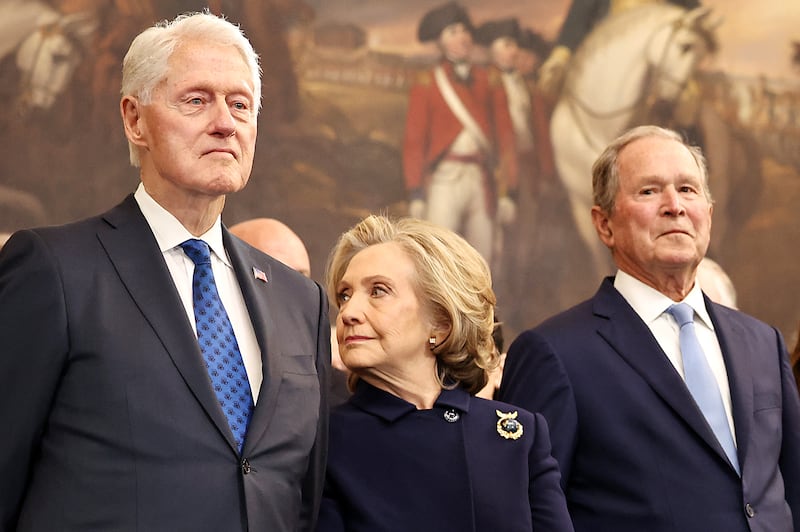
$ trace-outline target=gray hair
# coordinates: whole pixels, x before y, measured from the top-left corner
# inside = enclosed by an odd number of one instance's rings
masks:
[[[133,41],[123,60],[121,95],[135,97],[145,106],[152,101],[152,92],[168,75],[169,68],[168,60],[181,42],[196,39],[201,41],[233,46],[238,50],[245,61],[252,75],[252,82],[258,111],[261,105],[261,69],[258,56],[239,26],[206,11],[181,14],[171,21],[166,20],[159,22],[140,33]],[[130,161],[133,166],[139,166],[140,162],[136,146],[129,142]]]
[[[611,213],[615,203],[615,198],[619,188],[619,180],[618,157],[623,148],[634,141],[648,137],[658,137],[676,141],[685,146],[693,157],[701,173],[703,191],[709,202],[713,202],[708,181],[708,172],[706,160],[700,148],[692,145],[680,134],[673,130],[651,125],[643,125],[628,130],[609,144],[593,164],[592,171],[593,201],[604,213]]]

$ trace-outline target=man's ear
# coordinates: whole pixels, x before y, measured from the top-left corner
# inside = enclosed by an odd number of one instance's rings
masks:
[[[592,221],[595,227],[597,233],[602,242],[609,248],[613,248],[613,232],[610,220],[609,215],[602,210],[599,206],[596,205],[592,207],[591,212]]]
[[[145,126],[141,112],[141,105],[137,98],[130,96],[124,96],[120,102],[120,110],[126,136],[131,143],[138,146],[146,146],[145,131]]]

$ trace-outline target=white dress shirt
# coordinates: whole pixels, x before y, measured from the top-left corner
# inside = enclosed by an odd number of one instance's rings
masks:
[[[615,277],[614,286],[645,323],[680,376],[685,380],[682,357],[679,342],[679,326],[673,317],[665,312],[675,301],[630,275],[620,270]],[[719,387],[731,432],[735,443],[736,437],[732,413],[729,381],[719,342],[705,304],[699,284],[695,283],[692,289],[683,301],[692,307],[695,312],[694,321],[698,339]]]
[[[263,377],[261,354],[252,323],[239,285],[234,270],[223,245],[220,217],[206,233],[197,237],[193,236],[174,216],[161,206],[151,197],[140,183],[134,195],[135,199],[155,237],[184,306],[185,311],[191,325],[196,334],[192,292],[192,282],[195,265],[183,251],[179,244],[194,237],[200,239],[210,245],[212,269],[219,294],[232,325],[240,349],[255,404],[257,401]]]

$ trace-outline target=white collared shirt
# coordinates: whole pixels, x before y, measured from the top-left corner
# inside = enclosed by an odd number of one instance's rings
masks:
[[[614,286],[649,328],[657,341],[680,376],[685,380],[682,357],[679,342],[679,326],[673,317],[666,313],[666,309],[675,302],[668,297],[623,271],[619,270],[615,277]],[[718,339],[705,304],[699,284],[695,283],[693,288],[682,302],[689,304],[695,312],[695,328],[698,339],[717,382],[723,401],[728,421],[735,443],[736,437],[731,405],[730,389],[727,372]]]
[[[223,304],[229,316],[241,353],[255,404],[258,398],[263,377],[261,353],[246,305],[232,265],[223,245],[221,227],[221,221],[219,216],[209,231],[199,237],[193,236],[176,218],[153,199],[140,183],[133,197],[139,206],[156,239],[179,295],[190,323],[196,335],[196,326],[193,307],[192,284],[194,264],[183,251],[180,244],[188,239],[199,238],[206,242],[212,251],[211,255],[212,269],[219,294]]]

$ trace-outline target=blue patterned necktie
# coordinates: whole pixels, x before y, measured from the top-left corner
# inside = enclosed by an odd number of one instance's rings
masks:
[[[238,344],[227,313],[220,299],[212,271],[209,247],[206,242],[196,239],[190,239],[181,244],[182,249],[195,265],[193,277],[193,304],[199,345],[216,395],[230,426],[240,453],[241,453],[247,429],[254,406],[250,386]]]
[[[728,457],[735,470],[740,473],[736,447],[733,440],[730,427],[718,385],[697,337],[694,324],[694,310],[686,303],[672,304],[666,311],[675,318],[680,327],[679,340],[683,362],[686,385]]]

